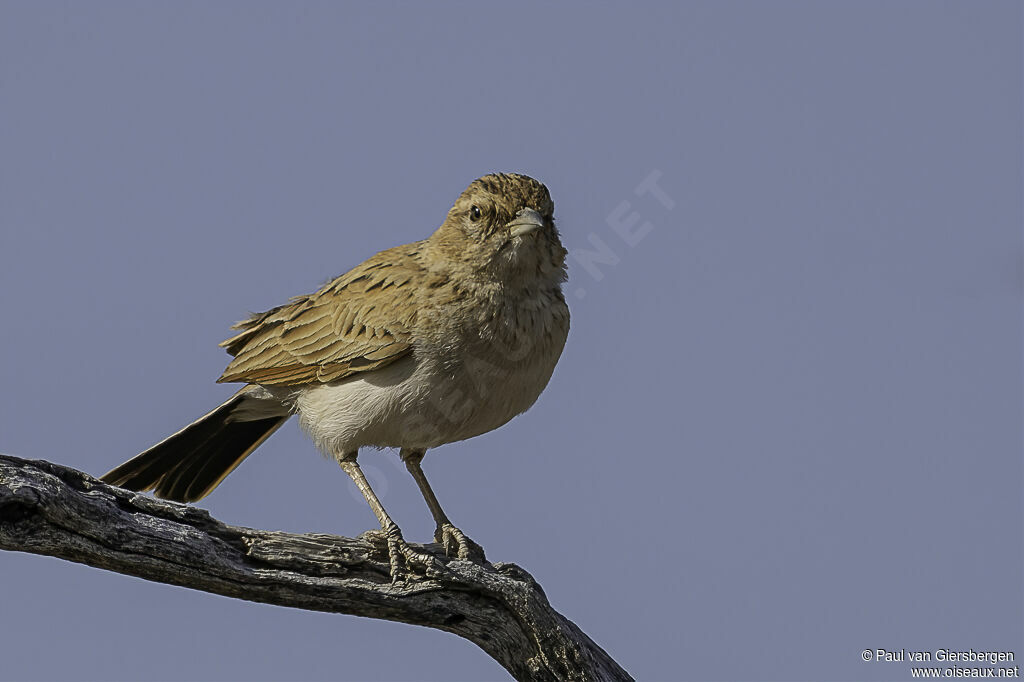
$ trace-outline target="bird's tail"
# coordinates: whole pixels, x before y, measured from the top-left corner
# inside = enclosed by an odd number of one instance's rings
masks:
[[[215,409],[179,431],[102,476],[103,482],[136,491],[153,490],[157,497],[182,502],[193,502],[206,496],[254,450],[279,428],[291,415],[276,401],[259,400],[251,396],[247,386]],[[254,409],[253,400],[270,404],[270,416],[264,416],[268,409]],[[273,414],[277,407],[282,414]]]

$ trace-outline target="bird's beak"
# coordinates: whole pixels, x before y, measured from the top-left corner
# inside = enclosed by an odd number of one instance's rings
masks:
[[[540,214],[535,210],[531,208],[523,208],[511,222],[505,226],[509,229],[512,237],[522,236],[538,229],[544,227],[544,220]]]

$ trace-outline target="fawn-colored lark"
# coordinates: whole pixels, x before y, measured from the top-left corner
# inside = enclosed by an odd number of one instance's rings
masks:
[[[180,502],[202,499],[294,413],[321,452],[336,459],[365,497],[379,521],[387,543],[394,580],[409,570],[435,567],[437,559],[411,549],[369,485],[356,460],[359,447],[396,448],[419,487],[438,526],[434,537],[451,557],[484,559],[482,549],[451,523],[435,497],[420,465],[427,449],[492,431],[531,407],[549,381],[568,335],[569,312],[560,286],[566,280],[565,253],[553,221],[553,204],[545,185],[519,174],[491,174],[474,181],[458,198],[441,226],[426,240],[382,251],[317,291],[236,324],[237,334],[221,344],[234,357],[218,381],[246,384],[221,406],[102,477],[105,482]]]

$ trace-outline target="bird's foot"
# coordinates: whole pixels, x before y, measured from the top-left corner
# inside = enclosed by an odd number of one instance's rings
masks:
[[[444,565],[434,556],[414,550],[404,539],[398,526],[394,526],[386,530],[376,530],[364,532],[363,537],[375,544],[386,546],[390,567],[391,579],[393,583],[409,579],[411,574],[418,573],[430,578],[436,578],[444,572]]]
[[[439,526],[435,531],[435,541],[439,543],[449,557],[468,560],[480,563],[486,562],[486,558],[482,547],[467,536],[459,529],[450,523],[446,523]]]

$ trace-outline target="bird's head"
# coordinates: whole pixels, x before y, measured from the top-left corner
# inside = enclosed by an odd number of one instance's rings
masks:
[[[547,188],[540,182],[528,176],[510,173],[486,175],[472,182],[449,210],[446,220],[430,239],[431,246],[452,266],[473,271],[476,275],[490,278],[512,285],[549,283],[556,286],[565,280],[565,250],[560,241],[553,217],[554,206]]]

